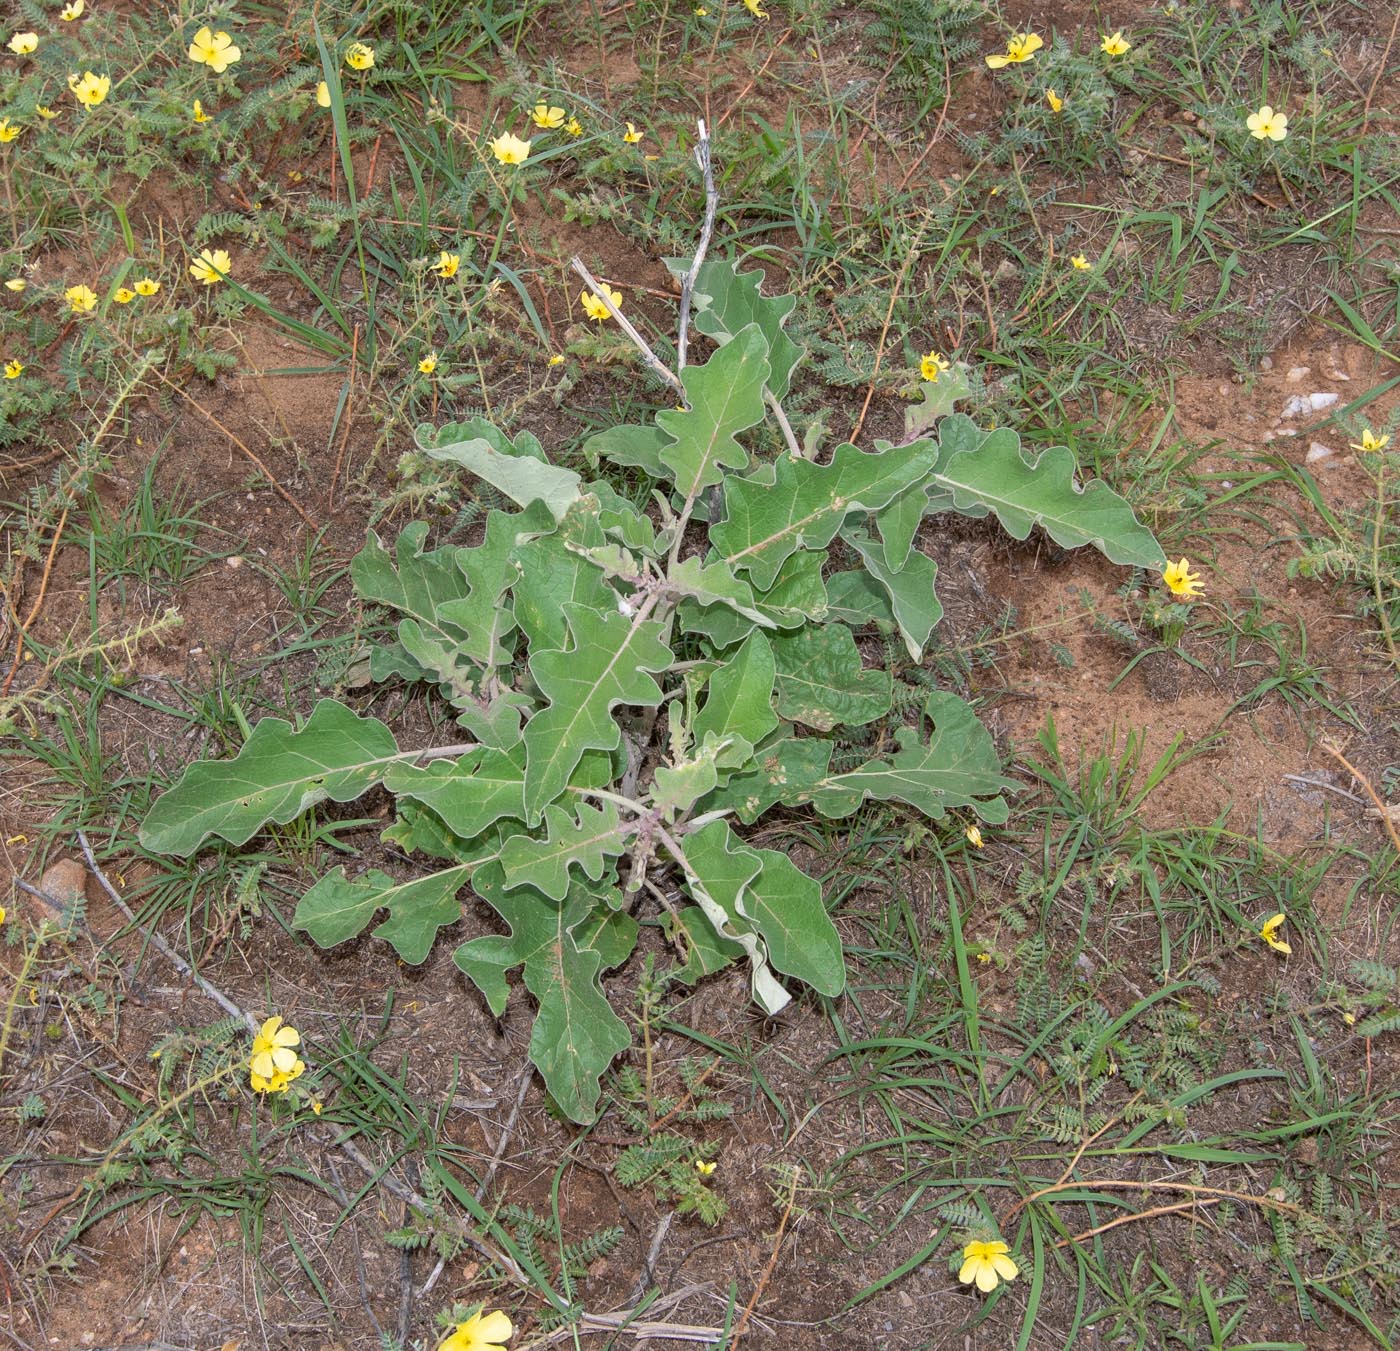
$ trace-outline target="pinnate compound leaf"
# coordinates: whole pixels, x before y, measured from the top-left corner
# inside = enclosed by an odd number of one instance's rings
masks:
[[[985,820],[996,825],[1007,820],[1008,808],[1000,793],[1017,789],[1017,782],[1003,776],[993,740],[972,709],[953,694],[934,690],[925,702],[925,714],[935,727],[926,743],[915,729],[903,726],[894,733],[899,749],[889,760],[872,760],[850,772],[825,776],[806,795],[822,815],[835,818],[850,816],[867,800],[905,802],[936,821],[952,808],[969,807]]]
[[[749,325],[713,354],[704,366],[687,366],[681,377],[689,408],[658,413],[656,422],[674,441],[660,452],[660,459],[673,475],[677,489],[689,503],[706,489],[724,481],[724,470],[748,467],[748,453],[734,436],[764,420],[763,388],[769,372],[766,356],[767,342],[757,325]]]
[[[522,737],[526,748],[525,803],[527,824],[536,824],[545,805],[561,794],[586,749],[610,751],[620,744],[621,732],[610,713],[617,704],[657,707],[663,692],[648,673],[668,669],[675,658],[662,639],[662,623],[566,604],[563,610],[572,642],[570,647],[536,652],[530,659],[531,674],[551,704],[530,718]]]
[[[341,866],[321,878],[298,902],[293,927],[306,931],[319,946],[327,949],[360,933],[380,908],[388,908],[390,916],[374,930],[374,935],[391,943],[403,961],[416,966],[425,960],[440,928],[456,921],[461,913],[456,894],[466,882],[473,865],[465,864],[403,883],[375,868],[352,880]]]
[[[556,521],[562,520],[570,505],[580,497],[581,476],[574,471],[551,465],[529,454],[505,454],[484,435],[438,444],[431,440],[425,443],[420,436],[420,446],[430,458],[456,464],[492,485],[520,506],[525,507],[538,500],[544,503]]]
[[[501,863],[507,888],[530,885],[552,899],[562,901],[568,893],[570,866],[577,866],[594,882],[601,880],[608,858],[623,854],[636,822],[622,823],[617,805],[606,801],[596,805],[580,802],[569,809],[554,803],[544,811],[545,839],[519,834],[509,837],[501,849]]]
[[[490,747],[479,746],[457,758],[436,760],[422,767],[403,761],[392,766],[385,777],[385,787],[396,795],[419,802],[431,809],[455,835],[470,840],[502,818],[524,818],[524,770],[518,758]]]
[[[933,442],[923,441],[868,455],[849,443],[836,448],[831,464],[821,465],[788,457],[778,460],[772,485],[733,476],[727,481],[725,499],[729,518],[711,528],[711,540],[729,566],[746,570],[759,591],[772,586],[783,563],[799,548],[821,549],[828,545],[848,513],[860,510],[877,510],[914,485],[925,481],[938,452]]]
[[[400,754],[390,729],[377,719],[361,717],[333,699],[319,701],[301,729],[276,717],[263,717],[234,759],[192,763],[149,811],[139,833],[143,846],[155,852],[189,856],[212,834],[236,845],[244,844],[268,822],[287,823],[315,804],[328,799],[341,803],[353,800],[375,785]]]
[[[851,632],[843,624],[808,625],[808,627],[771,639],[776,669],[777,711],[783,717],[825,731],[838,725],[859,726],[883,716],[891,709],[892,681],[888,672],[864,670]]]
[[[953,510],[975,509],[994,512],[1003,528],[1016,539],[1025,540],[1034,526],[1042,526],[1056,543],[1066,548],[1092,544],[1114,562],[1159,571],[1165,564],[1165,554],[1152,533],[1138,521],[1130,505],[1102,481],[1095,480],[1081,487],[1075,481],[1077,466],[1073,452],[1065,446],[1051,447],[1032,457],[1022,450],[1018,435],[1007,428],[985,435],[975,447],[940,459],[929,479],[930,493],[949,493]]]
[[[613,1011],[597,980],[604,956],[597,950],[579,946],[575,931],[585,934],[600,902],[590,891],[575,885],[565,903],[554,902],[529,886],[508,890],[499,864],[486,864],[473,876],[473,888],[489,901],[510,927],[510,935],[476,938],[456,949],[454,962],[480,987],[496,1017],[503,1015],[508,994],[505,972],[523,963],[525,985],[539,1005],[528,1051],[551,1095],[570,1119],[585,1125],[595,1119],[602,1075],[614,1057],[631,1044],[630,1030]]]

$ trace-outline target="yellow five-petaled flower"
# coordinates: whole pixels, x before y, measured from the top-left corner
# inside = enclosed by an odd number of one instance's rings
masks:
[[[146,276],[134,283],[134,290],[139,295],[145,297],[157,294],[161,288],[161,282]]]
[[[1264,922],[1259,931],[1259,935],[1269,947],[1286,955],[1291,954],[1292,948],[1286,941],[1280,940],[1277,936],[1278,931],[1286,921],[1286,915],[1281,912],[1273,915]]]
[[[922,378],[926,381],[936,383],[941,373],[949,369],[950,363],[938,352],[930,351],[921,358],[919,370]]]
[[[228,67],[241,59],[241,49],[234,44],[230,34],[224,31],[214,32],[206,25],[197,31],[188,50],[189,60],[207,65],[217,74],[223,74]]]
[[[759,0],[743,0],[744,5],[753,16],[761,20],[766,20],[768,17],[768,12],[762,9]]]
[[[1178,562],[1169,562],[1161,575],[1164,582],[1174,596],[1192,599],[1204,593],[1199,574],[1191,572],[1189,560],[1183,556]]]
[[[470,1319],[456,1324],[454,1331],[439,1345],[438,1351],[499,1351],[512,1336],[514,1329],[509,1317],[502,1311],[496,1310],[488,1314],[479,1309]]]
[[[369,45],[361,42],[354,42],[346,50],[344,58],[346,65],[359,72],[367,71],[375,65],[375,52]]]
[[[136,291],[121,285],[112,294],[113,301],[118,304],[125,305],[133,301],[136,297]]]
[[[589,317],[600,322],[607,320],[611,315],[606,303],[586,288],[580,294],[581,304]],[[600,289],[605,292],[615,308],[621,309],[623,293],[603,284]]]
[[[1257,139],[1270,139],[1274,141],[1282,141],[1287,135],[1288,116],[1281,111],[1275,111],[1272,106],[1265,104],[1246,118],[1246,125],[1252,136]]]
[[[79,284],[65,289],[64,296],[69,303],[72,313],[77,314],[89,313],[95,309],[98,299],[97,295],[91,288],[84,284]]]
[[[531,116],[535,126],[545,130],[557,129],[563,125],[566,119],[566,113],[564,109],[556,106],[551,106],[545,103],[540,103],[534,106]]]
[[[1391,440],[1391,436],[1388,434],[1377,436],[1368,425],[1363,431],[1360,442],[1349,443],[1352,449],[1365,452],[1374,452],[1384,450]]]
[[[1006,53],[987,56],[985,60],[988,67],[992,69],[1000,69],[1010,64],[1017,64],[1031,60],[1036,52],[1044,46],[1043,41],[1037,34],[1026,32],[1014,34],[1008,41]]]
[[[76,21],[85,12],[85,0],[71,0],[71,2],[60,11],[60,19],[66,22]]]
[[[436,370],[438,361],[436,352],[431,352],[418,362],[418,371],[425,375],[430,375]]]
[[[4,378],[11,380],[17,379],[22,373],[24,369],[24,365],[17,359],[10,359],[5,362],[4,369]],[[0,912],[0,922],[3,922],[3,912]]]
[[[35,107],[36,113],[45,121],[53,120],[59,116],[59,113],[46,105],[40,104]]]
[[[110,90],[111,84],[110,77],[87,71],[80,77],[75,73],[69,75],[67,81],[70,91],[78,102],[89,110],[103,102]]]
[[[993,1291],[1000,1282],[1013,1280],[1020,1273],[1016,1263],[1008,1256],[1009,1248],[1005,1242],[998,1240],[990,1242],[970,1241],[963,1250],[963,1263],[958,1274],[959,1280],[965,1284],[976,1283],[978,1290],[985,1294]]]
[[[1119,56],[1124,54],[1130,49],[1131,45],[1124,37],[1120,29],[1111,35],[1104,35],[1101,39],[1101,51],[1110,56]]]
[[[1053,88],[1048,88],[1045,92],[1047,102],[1052,112],[1059,113],[1063,107],[1063,100]]]
[[[1071,256],[1070,260],[1072,267],[1077,270],[1092,270],[1092,265],[1083,253]]]
[[[713,1174],[717,1167],[717,1161],[707,1161],[701,1158],[697,1158],[692,1162],[696,1172],[703,1177],[707,1177]]]
[[[192,110],[193,121],[197,124],[206,123],[212,119],[203,109],[200,99],[193,100],[193,112]]]
[[[279,1016],[267,1018],[254,1038],[251,1055],[248,1062],[251,1087],[259,1093],[285,1092],[290,1082],[303,1073],[306,1067],[294,1049],[301,1043],[300,1034]]]
[[[11,123],[8,117],[2,117],[0,121],[0,143],[8,143],[13,141],[21,135],[24,129]]]
[[[624,142],[628,144],[635,144],[640,142],[644,138],[644,133],[637,130],[632,122],[626,122],[626,131],[623,137]]]
[[[9,50],[18,55],[25,55],[30,54],[36,50],[39,43],[39,39],[37,33],[30,31],[16,32],[6,44]]]
[[[440,251],[439,259],[432,270],[445,279],[456,277],[460,264],[460,255],[446,251]]]
[[[509,133],[504,133],[489,142],[489,147],[497,160],[504,165],[515,166],[525,163],[530,154],[532,142],[517,137]]]
[[[206,286],[213,285],[225,279],[231,271],[231,259],[227,250],[206,248],[201,251],[189,267],[189,271],[192,276]]]
[[[569,118],[564,127],[565,132],[570,135],[576,137],[582,134],[584,128],[578,118],[575,116]]]

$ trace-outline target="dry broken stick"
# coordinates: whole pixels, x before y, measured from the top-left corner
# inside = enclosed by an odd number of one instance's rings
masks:
[[[605,307],[609,313],[638,348],[648,367],[672,388],[683,394],[683,387],[678,376],[661,361],[635,327],[621,312],[611,298],[606,288],[595,279],[580,259],[576,255],[571,261],[571,267],[584,281],[592,293]]]

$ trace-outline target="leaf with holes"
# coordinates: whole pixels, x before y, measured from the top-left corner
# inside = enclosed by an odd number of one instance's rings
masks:
[[[777,711],[781,716],[824,731],[839,725],[860,726],[885,715],[891,708],[892,682],[888,672],[864,670],[851,631],[841,624],[825,624],[773,636],[772,645],[776,670]]]
[[[374,935],[391,943],[404,961],[414,966],[424,962],[440,928],[455,922],[462,912],[456,896],[475,865],[466,864],[402,882],[375,868],[352,880],[341,866],[321,878],[298,902],[293,927],[306,931],[319,946],[327,949],[360,933],[380,909],[389,909],[389,917],[375,929]]]

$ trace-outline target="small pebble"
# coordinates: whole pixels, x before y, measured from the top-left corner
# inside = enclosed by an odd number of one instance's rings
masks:
[[[1310,394],[1293,396],[1286,403],[1281,413],[1281,418],[1294,418],[1329,408],[1339,400],[1338,393],[1318,391]]]
[[[1310,367],[1304,366],[1298,366],[1292,368],[1287,372],[1286,379],[1288,383],[1298,383],[1310,373]]]
[[[1330,458],[1335,453],[1332,449],[1324,444],[1316,442],[1312,442],[1306,455],[1305,462],[1311,464]]]
[[[1273,369],[1274,363],[1272,357],[1265,355],[1259,360],[1259,367],[1261,371],[1269,371]]]

